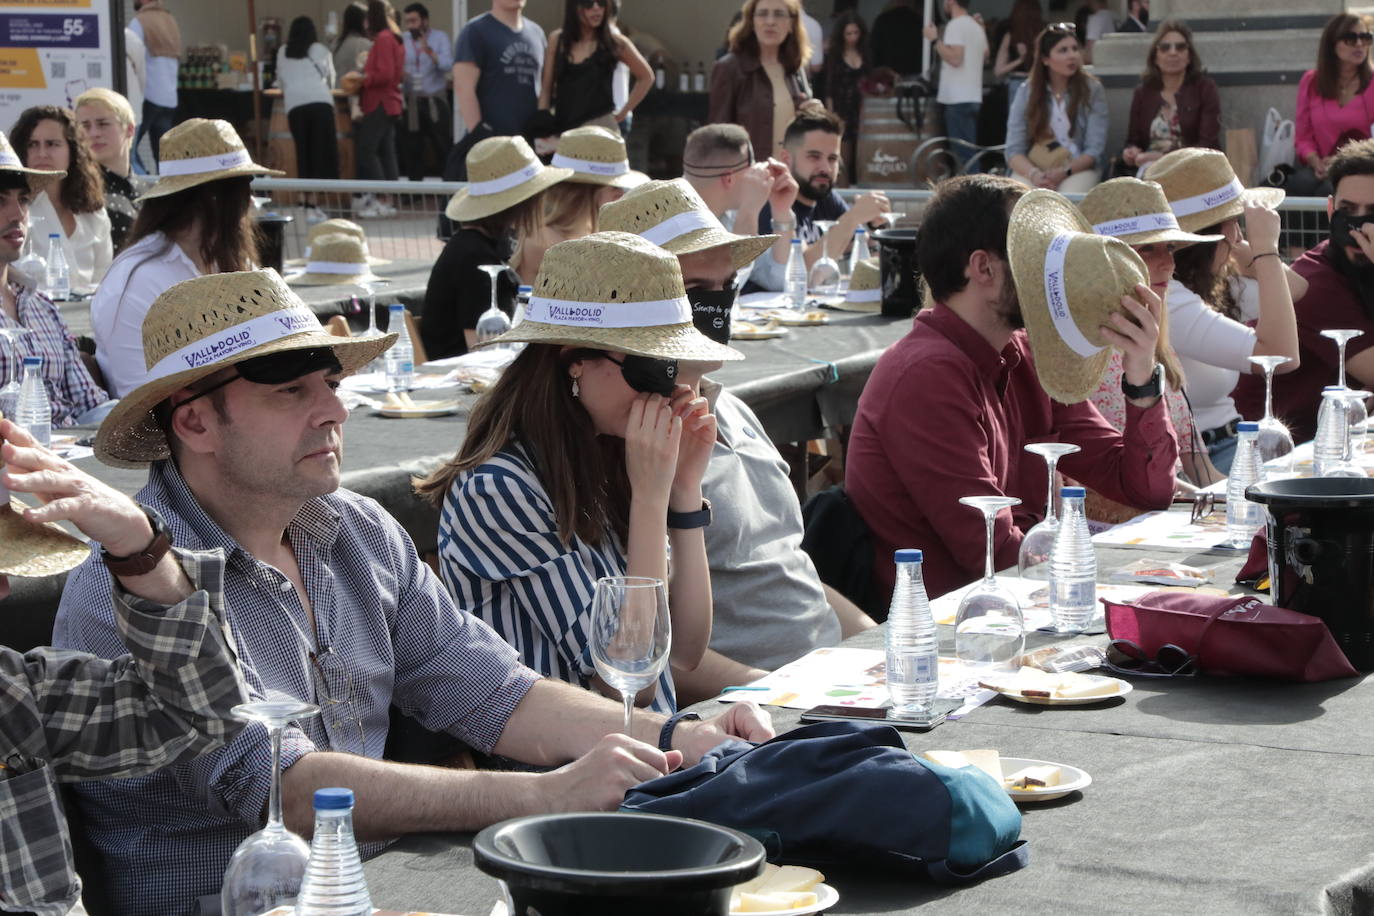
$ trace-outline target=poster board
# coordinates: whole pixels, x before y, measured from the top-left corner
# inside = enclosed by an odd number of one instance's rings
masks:
[[[0,0],[0,130],[8,131],[21,112],[28,107],[47,104],[68,107],[81,92],[97,86],[115,88],[115,62],[124,67],[121,41],[118,56],[112,38],[112,5],[115,0]]]

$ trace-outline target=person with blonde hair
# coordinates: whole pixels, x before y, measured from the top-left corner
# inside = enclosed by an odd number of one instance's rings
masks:
[[[715,123],[736,123],[748,130],[755,155],[771,157],[781,146],[786,128],[793,121],[798,106],[813,94],[804,68],[811,54],[810,42],[801,21],[801,9],[798,0],[745,0],[739,21],[729,30],[728,52],[713,65],[710,81],[709,121]]]
[[[74,106],[77,124],[101,173],[105,195],[105,210],[110,222],[110,236],[114,254],[121,251],[138,212],[137,197],[139,193],[132,180],[131,150],[137,124],[132,104],[122,95],[103,86],[86,90],[75,99]]]

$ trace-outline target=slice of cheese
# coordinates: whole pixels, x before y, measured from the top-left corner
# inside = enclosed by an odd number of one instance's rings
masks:
[[[778,867],[765,875],[762,885],[756,889],[758,893],[798,893],[810,891],[824,880],[824,875],[816,869],[791,865]],[[741,893],[749,892],[741,888]]]
[[[924,752],[922,756],[934,763],[953,768],[968,766],[974,766],[986,773],[994,779],[1000,781],[1002,777],[999,752],[993,749],[977,749],[960,752],[935,750]]]
[[[1070,673],[1061,675],[1055,689],[1055,696],[1062,698],[1082,698],[1113,695],[1117,693],[1120,685],[1109,679],[1101,679]]]
[[[779,867],[771,864],[765,864],[764,869],[758,876],[750,880],[735,886],[733,890],[734,894],[751,893],[759,891],[773,874],[779,871]]]
[[[762,913],[786,911],[816,905],[818,898],[814,892],[780,893],[744,893],[740,895],[740,904],[736,912],[745,913]]]
[[[1060,767],[1049,765],[1034,765],[1020,770],[1005,778],[1006,784],[1014,788],[1027,789],[1049,788],[1061,784],[1062,772]]]

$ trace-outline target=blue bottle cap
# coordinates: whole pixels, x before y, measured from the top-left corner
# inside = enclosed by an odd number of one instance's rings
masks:
[[[1061,497],[1066,498],[1074,497],[1081,498],[1085,497],[1086,493],[1085,488],[1076,486],[1066,486],[1061,488]]]
[[[518,293],[523,294],[532,293],[533,287],[530,285],[519,285],[518,288]]]
[[[335,787],[316,789],[313,798],[315,810],[343,810],[351,808],[354,804],[354,792],[348,788]]]
[[[405,307],[403,303],[391,303],[388,307],[389,311],[393,313],[397,311],[404,311]]]
[[[800,238],[796,238],[794,237],[790,243],[795,246],[800,246],[802,242]]]
[[[43,356],[24,356],[21,364],[25,367],[41,367],[43,363]]]
[[[902,563],[923,562],[923,552],[918,549],[897,549],[894,554],[894,563]]]
[[[1258,421],[1242,421],[1237,424],[1237,432],[1258,432],[1259,426]]]
[[[49,233],[48,238],[51,239],[56,239],[60,238],[60,234],[53,232],[55,233]]]

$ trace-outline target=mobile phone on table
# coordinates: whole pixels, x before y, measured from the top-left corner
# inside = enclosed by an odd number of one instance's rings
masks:
[[[876,708],[830,705],[818,705],[802,713],[799,719],[803,722],[834,721],[838,720],[863,721],[887,724],[900,728],[927,732],[946,720],[946,714],[942,712],[919,718],[905,717],[891,715],[892,711],[890,707]]]

